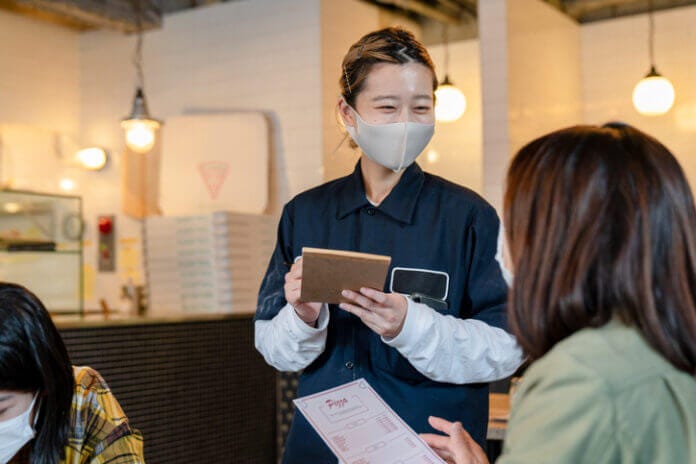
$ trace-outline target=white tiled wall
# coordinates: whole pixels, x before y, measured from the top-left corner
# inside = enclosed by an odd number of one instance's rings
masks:
[[[647,40],[648,34],[648,15],[640,15],[585,25],[581,27],[582,45],[581,61],[584,104],[584,118],[587,123],[601,124],[610,120],[619,120],[632,124],[656,137],[671,149],[682,165],[690,181],[692,188],[696,187],[696,26],[696,6],[655,12],[655,58],[658,71],[671,80],[676,92],[676,101],[671,111],[664,116],[648,117],[639,115],[632,106],[631,97],[634,86],[648,72],[649,64]]]
[[[582,123],[582,103],[580,61],[580,27],[572,20],[548,4],[538,0],[491,0],[479,3],[479,31],[481,46],[483,93],[483,131],[484,135],[483,194],[500,211],[505,175],[510,156],[532,139],[557,128]]]
[[[438,122],[432,142],[418,161],[425,170],[482,193],[482,146],[483,142],[482,123],[480,56],[479,58],[479,40],[469,40],[449,44],[450,59],[448,73],[450,79],[464,94],[467,100],[467,109],[459,120],[448,123]],[[436,66],[437,75],[440,82],[444,77],[444,46],[439,45],[427,47]]]
[[[274,156],[270,164],[271,186],[269,211],[275,214],[292,195],[321,182],[321,129],[319,61],[319,0],[247,0],[224,3],[167,16],[163,28],[145,34],[143,51],[146,91],[151,114],[166,121],[167,117],[190,111],[252,110],[265,112],[274,123],[273,135]],[[135,84],[135,76],[131,61],[135,39],[111,32],[100,31],[81,35],[80,43],[82,100],[81,124],[83,136],[90,141],[105,144],[117,154],[123,149],[123,137],[118,123],[129,111]],[[111,169],[100,190],[101,202],[86,206],[87,213],[96,214],[98,208],[113,207],[120,204],[119,169]],[[139,222],[123,217],[121,223],[123,234],[140,239]],[[96,286],[104,291],[114,288],[115,277],[98,274]]]
[[[278,124],[277,139],[280,157],[271,165],[281,184],[282,198],[275,198],[278,203],[321,180],[321,143],[319,53],[319,0],[248,0],[224,3],[167,16],[163,28],[145,34],[144,51],[146,90],[151,112],[164,120],[169,116],[193,110],[254,110],[267,112]],[[90,140],[100,140],[119,151],[122,147],[122,135],[117,122],[128,113],[135,83],[133,67],[130,62],[135,38],[115,33],[100,31],[81,36],[82,94],[82,131]]]
[[[480,40],[451,44],[450,76],[465,92],[470,106],[461,122],[438,126],[432,146],[441,157],[434,163],[420,159],[425,169],[481,191],[495,206],[499,206],[505,170],[513,149],[543,132],[577,122],[601,123],[611,119],[622,119],[657,136],[673,150],[683,164],[692,183],[696,182],[696,156],[692,155],[696,131],[696,27],[696,6],[656,13],[656,57],[658,69],[673,81],[678,95],[675,107],[666,117],[641,118],[632,108],[630,97],[633,86],[647,70],[647,19],[645,15],[578,26],[539,0],[487,0],[479,4]],[[351,169],[355,158],[349,153],[331,153],[341,136],[333,117],[340,61],[348,46],[364,32],[387,25],[375,7],[356,0],[238,0],[167,16],[163,29],[146,33],[144,49],[146,88],[152,113],[162,119],[191,110],[264,110],[276,124],[273,139],[276,154],[271,164],[271,211],[276,211],[292,195]],[[94,221],[97,213],[117,214],[120,210],[120,154],[124,144],[118,122],[129,112],[135,83],[132,56],[135,37],[102,31],[82,34],[0,11],[0,129],[4,150],[0,178],[21,177],[21,187],[55,191],[56,178],[66,170],[57,157],[54,140],[57,133],[73,134],[81,144],[100,144],[112,150],[112,165],[101,173],[72,172],[79,185],[76,193],[84,195],[87,232],[86,264],[94,264]],[[121,275],[87,273],[88,306],[94,306],[100,296],[114,302]],[[140,222],[118,217],[119,239],[140,239]],[[430,47],[435,63],[441,65],[442,48]]]
[[[275,152],[270,168],[272,182],[270,212],[275,212],[294,194],[322,181],[319,0],[239,0],[166,16],[163,29],[145,33],[144,49],[146,89],[152,114],[166,121],[167,117],[191,110],[263,110],[276,125],[272,135]],[[79,143],[102,145],[111,151],[113,161],[104,172],[92,173],[72,170],[78,186],[74,193],[83,195],[86,224],[85,251],[87,308],[95,308],[100,297],[112,305],[118,304],[118,286],[123,281],[122,268],[113,273],[95,273],[95,221],[98,213],[117,214],[117,243],[139,250],[140,222],[120,215],[121,152],[124,146],[119,121],[130,112],[135,83],[132,61],[135,37],[104,31],[81,34],[0,11],[0,124],[5,133],[5,154],[17,153],[14,171],[29,175],[21,187],[53,192],[62,169],[53,147],[56,133],[75,133]],[[44,177],[52,173],[55,177],[50,184]]]
[[[25,125],[52,131],[75,133],[79,125],[79,69],[78,34],[58,26],[42,23],[0,10],[0,124],[14,124]]]
[[[501,210],[503,190],[503,180],[510,154],[510,148],[508,121],[508,65],[507,28],[508,0],[488,0],[478,4],[481,73],[483,144],[482,177],[482,194],[499,211]]]
[[[323,174],[324,180],[331,180],[351,173],[359,154],[350,147],[336,109],[337,103],[340,97],[340,90],[338,82],[340,76],[342,60],[351,45],[360,39],[363,35],[380,27],[378,7],[359,0],[321,0],[321,41],[322,117]],[[344,26],[350,23],[350,27]]]
[[[512,154],[533,139],[558,128],[582,123],[581,77],[580,66],[580,25],[550,5],[539,0],[508,0],[508,81],[510,148]]]

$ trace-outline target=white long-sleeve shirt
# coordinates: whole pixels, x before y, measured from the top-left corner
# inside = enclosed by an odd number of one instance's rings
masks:
[[[400,333],[392,339],[381,338],[383,342],[399,351],[421,374],[435,381],[463,384],[494,381],[511,375],[523,362],[523,355],[513,336],[504,330],[473,319],[461,319],[443,315],[422,303],[417,303],[408,298],[408,307],[403,327]],[[325,347],[330,315],[327,305],[322,305],[316,327],[311,327],[301,320],[291,305],[287,304],[272,320],[256,320],[255,325],[255,346],[269,364],[281,371],[298,371],[308,366],[322,353]]]

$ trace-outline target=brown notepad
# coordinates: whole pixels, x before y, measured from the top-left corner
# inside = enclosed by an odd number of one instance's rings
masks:
[[[382,291],[391,261],[389,256],[337,250],[312,248],[303,248],[301,300],[307,302],[319,302],[333,304],[348,301],[340,295],[343,289],[358,291],[362,287],[374,288]]]

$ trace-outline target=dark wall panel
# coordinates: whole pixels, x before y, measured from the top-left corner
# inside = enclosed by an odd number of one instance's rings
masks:
[[[143,433],[145,441],[145,456],[148,463],[241,463],[270,464],[276,462],[276,374],[255,350],[253,343],[253,328],[251,319],[223,319],[219,320],[84,328],[66,328],[60,329],[74,364],[91,366],[100,372],[112,389],[133,425]]]

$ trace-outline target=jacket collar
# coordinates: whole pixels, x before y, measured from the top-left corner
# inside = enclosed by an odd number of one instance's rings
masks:
[[[397,184],[379,206],[375,208],[396,220],[407,224],[411,224],[416,204],[425,179],[422,169],[414,162],[404,171]],[[337,218],[341,219],[358,209],[370,205],[366,197],[360,162],[359,160],[352,174],[348,176],[339,194]]]

